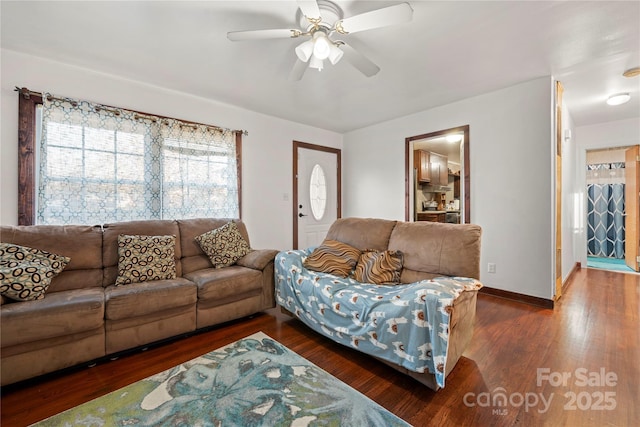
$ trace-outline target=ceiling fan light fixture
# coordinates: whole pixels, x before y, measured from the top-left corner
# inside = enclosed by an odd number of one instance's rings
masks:
[[[314,41],[313,44],[313,56],[321,60],[327,59],[330,55],[331,51],[330,47],[332,43],[328,39],[326,35],[323,31],[316,31],[313,36]]]
[[[624,104],[630,100],[630,94],[628,93],[620,93],[609,96],[609,97],[606,101],[608,105],[612,105],[612,106]]]
[[[297,56],[300,60],[304,62],[308,62],[312,55],[314,51],[314,40],[307,40],[299,45],[295,48],[295,52]]]
[[[309,65],[310,68],[314,68],[318,70],[318,71],[322,71],[323,67],[323,60],[318,58],[314,55],[313,55],[310,60]]]
[[[335,43],[331,43],[330,46],[330,50],[329,59],[332,65],[334,65],[339,62],[342,57],[344,53]]]

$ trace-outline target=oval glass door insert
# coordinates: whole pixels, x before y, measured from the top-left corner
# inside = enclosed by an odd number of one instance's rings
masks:
[[[324,216],[326,208],[327,193],[326,184],[326,179],[324,171],[320,165],[316,164],[312,170],[310,180],[310,187],[309,189],[311,209],[314,219],[318,221]]]

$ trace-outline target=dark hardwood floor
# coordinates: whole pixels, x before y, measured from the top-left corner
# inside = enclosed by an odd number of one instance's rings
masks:
[[[617,273],[584,268],[577,270],[567,285],[564,295],[553,311],[488,295],[479,295],[475,332],[471,344],[448,378],[445,389],[434,392],[370,357],[339,345],[314,333],[301,323],[274,310],[202,333],[96,365],[7,387],[1,390],[1,423],[3,427],[27,425],[114,390],[261,330],[380,404],[415,426],[640,426],[640,354],[639,345],[640,275]],[[501,406],[501,396],[506,398],[506,404]]]

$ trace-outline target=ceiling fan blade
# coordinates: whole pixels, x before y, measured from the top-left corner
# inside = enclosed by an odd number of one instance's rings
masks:
[[[412,20],[413,10],[408,3],[401,3],[401,4],[379,9],[350,17],[336,23],[336,31],[344,34],[357,32],[392,25],[409,22]]]
[[[304,62],[299,59],[297,59],[291,71],[289,76],[289,80],[296,81],[297,81],[301,80],[305,72],[308,67],[308,63]]]
[[[232,41],[261,40],[267,39],[290,38],[298,37],[300,31],[291,29],[268,29],[264,30],[255,30],[237,31],[227,32],[227,38]]]
[[[320,11],[316,0],[298,0],[297,3],[302,12],[305,17],[313,19],[321,19]]]
[[[343,42],[340,42],[340,48],[344,53],[344,58],[356,68],[368,77],[370,77],[378,73],[380,69],[377,65],[356,50],[352,47]]]

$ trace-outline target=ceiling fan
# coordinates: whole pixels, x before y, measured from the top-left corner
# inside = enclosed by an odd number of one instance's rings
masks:
[[[227,32],[227,38],[232,41],[240,41],[303,37],[308,38],[294,49],[298,59],[289,77],[293,80],[300,80],[308,67],[323,70],[325,59],[334,65],[343,57],[356,68],[368,77],[375,75],[380,69],[377,65],[342,40],[333,40],[332,36],[336,34],[343,35],[411,21],[413,12],[411,6],[407,3],[403,3],[344,18],[341,8],[331,1],[325,0],[296,0],[300,10],[299,29],[272,29],[237,31]]]

